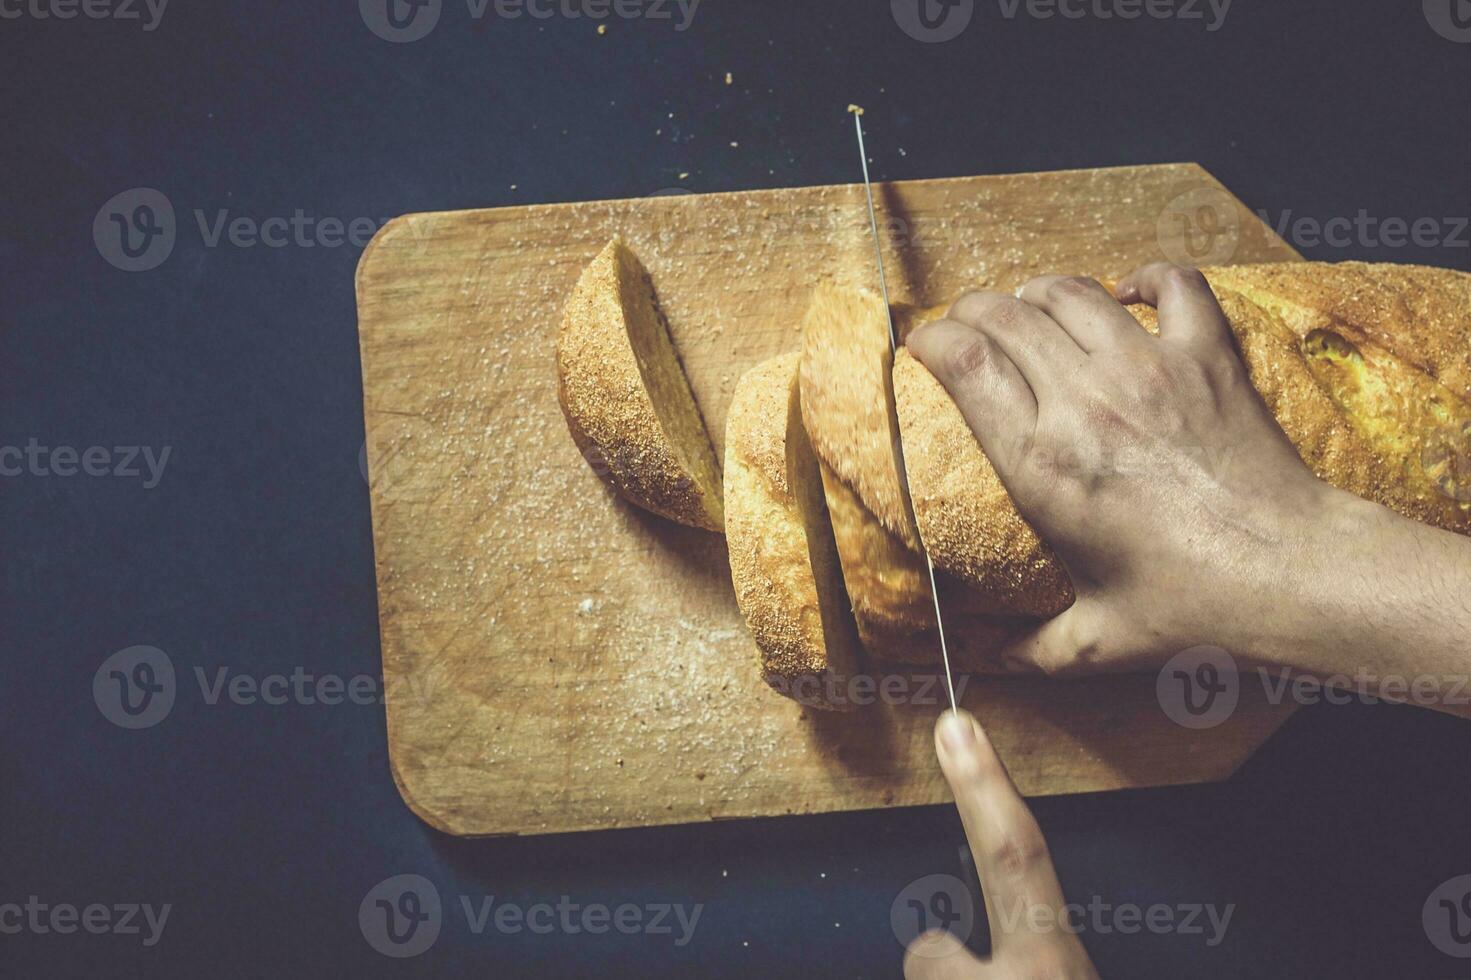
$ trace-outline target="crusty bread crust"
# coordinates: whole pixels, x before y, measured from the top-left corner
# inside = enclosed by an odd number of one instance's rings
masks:
[[[797,383],[798,353],[775,357],[751,369],[739,381],[727,420],[725,506],[728,549],[736,598],[759,650],[761,674],[772,687],[813,707],[840,708],[847,705],[824,701],[825,678],[851,679],[860,669],[861,653],[840,574],[816,459],[801,423]]]
[[[1214,268],[1204,270],[1213,288],[1233,291],[1278,315],[1297,337],[1305,337],[1313,330],[1342,325],[1358,333],[1360,339],[1382,349],[1429,375],[1462,399],[1471,399],[1471,274],[1449,269],[1382,263],[1347,262],[1341,263],[1287,263]]]
[[[718,532],[723,530],[723,497],[719,464],[673,344],[649,275],[632,251],[615,239],[587,266],[568,300],[557,343],[558,395],[573,439],[594,470],[631,502],[673,521]]]
[[[1464,469],[1471,437],[1471,275],[1441,268],[1357,263],[1264,265],[1204,270],[1229,315],[1254,381],[1304,460],[1323,480],[1425,523],[1471,535],[1471,483]],[[1295,376],[1292,385],[1272,386],[1288,373]]]
[[[1471,277],[1451,270],[1358,264],[1293,263],[1204,270],[1225,311],[1252,383],[1310,469],[1326,482],[1426,523],[1471,535],[1471,489],[1462,470],[1471,420]],[[921,536],[935,564],[1018,613],[1048,617],[1071,605],[1074,591],[1063,567],[1018,512],[953,401],[927,369],[905,351],[895,361],[894,386],[913,507]],[[1157,313],[1142,304],[1129,309],[1145,328],[1157,334]]]

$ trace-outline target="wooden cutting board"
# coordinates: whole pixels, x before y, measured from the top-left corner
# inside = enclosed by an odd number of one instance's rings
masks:
[[[530,834],[933,803],[950,799],[934,758],[931,729],[944,695],[940,685],[911,677],[903,705],[882,704],[845,717],[809,712],[765,689],[733,595],[723,537],[665,523],[611,496],[575,449],[556,402],[553,346],[562,303],[586,262],[615,234],[627,240],[650,268],[719,452],[733,386],[747,367],[799,344],[798,325],[812,284],[824,277],[874,283],[872,244],[860,185],[411,215],[386,225],[360,260],[357,290],[389,743],[394,776],[408,806],[434,827],[456,835]],[[1111,277],[1166,254],[1235,262],[1292,260],[1296,255],[1198,166],[1177,165],[895,183],[878,188],[894,300],[933,305],[970,286],[1009,290],[1036,274],[1071,271]],[[1215,780],[1230,774],[1291,713],[1248,682],[1229,722],[1198,733],[1175,725],[1160,709],[1153,675],[1065,682],[1026,678],[969,679],[963,701],[983,719],[1024,794],[1039,795]]]

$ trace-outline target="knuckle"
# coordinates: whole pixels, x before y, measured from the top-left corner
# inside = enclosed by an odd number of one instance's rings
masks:
[[[1073,620],[1067,640],[1067,646],[1070,656],[1065,660],[1064,673],[1086,673],[1097,669],[1111,659],[1109,646],[1094,620],[1086,615],[1076,615]]]
[[[1176,265],[1171,265],[1164,269],[1161,276],[1163,283],[1178,290],[1191,292],[1210,291],[1207,282],[1203,274],[1197,269]]]
[[[1008,828],[998,842],[991,847],[990,865],[1007,878],[1014,881],[1026,878],[1039,869],[1045,867],[1050,860],[1048,849],[1044,838],[1034,823],[1027,821],[1028,826]]]
[[[948,311],[951,318],[968,322],[983,316],[989,302],[988,298],[991,294],[975,290],[969,290],[960,296],[952,305]]]
[[[1130,430],[1131,424],[1129,416],[1116,405],[1113,399],[1103,392],[1093,392],[1083,396],[1078,411],[1083,424],[1103,438],[1108,438]]]
[[[1003,294],[977,291],[972,291],[963,295],[951,308],[950,314],[954,318],[968,324],[995,323],[1009,324],[1014,321],[1023,303],[1014,297]]]
[[[1098,651],[1100,646],[1096,638],[1080,635],[1080,631],[1074,626],[1069,626],[1065,636],[1056,647],[1040,652],[1036,660],[1037,671],[1047,678],[1062,679],[1086,673],[1091,665],[1097,663],[1100,658]]]
[[[1000,327],[1011,328],[1018,323],[1026,306],[1021,300],[1011,297],[1006,297],[1001,301],[997,302],[992,309],[988,322]]]
[[[1056,633],[1047,643],[1039,644],[1032,657],[1032,666],[1036,672],[1048,677],[1065,678],[1094,672],[1114,659],[1115,646],[1108,637],[1108,617],[1100,613],[1095,601],[1086,596],[1078,596],[1070,607],[1062,612],[1054,622]]]
[[[1101,288],[1097,282],[1091,278],[1080,276],[1055,277],[1046,287],[1046,295],[1053,299],[1067,299],[1076,298],[1093,292]]]
[[[989,342],[980,337],[957,340],[946,352],[943,359],[943,369],[950,378],[962,378],[969,377],[986,369],[992,358]]]
[[[1061,651],[1046,651],[1038,654],[1034,661],[1035,671],[1044,677],[1052,679],[1060,679],[1065,678],[1077,672],[1077,662],[1071,649]]]

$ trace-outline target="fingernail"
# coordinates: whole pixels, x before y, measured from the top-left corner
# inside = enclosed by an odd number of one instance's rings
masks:
[[[953,711],[945,713],[940,722],[940,736],[942,743],[948,751],[956,755],[963,755],[973,753],[977,745],[973,723],[968,715],[960,715]]]

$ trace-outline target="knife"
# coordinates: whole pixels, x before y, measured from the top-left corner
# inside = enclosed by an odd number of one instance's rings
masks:
[[[897,334],[891,309],[881,240],[877,223],[876,209],[866,153],[862,121],[863,109],[855,105],[848,107],[855,121],[868,213],[873,239],[883,305],[887,316],[891,350],[897,355]],[[958,710],[943,619],[940,606],[934,564],[922,541],[920,545],[927,566],[949,697],[953,711]],[[907,474],[901,473],[901,477],[905,482],[907,492]]]

